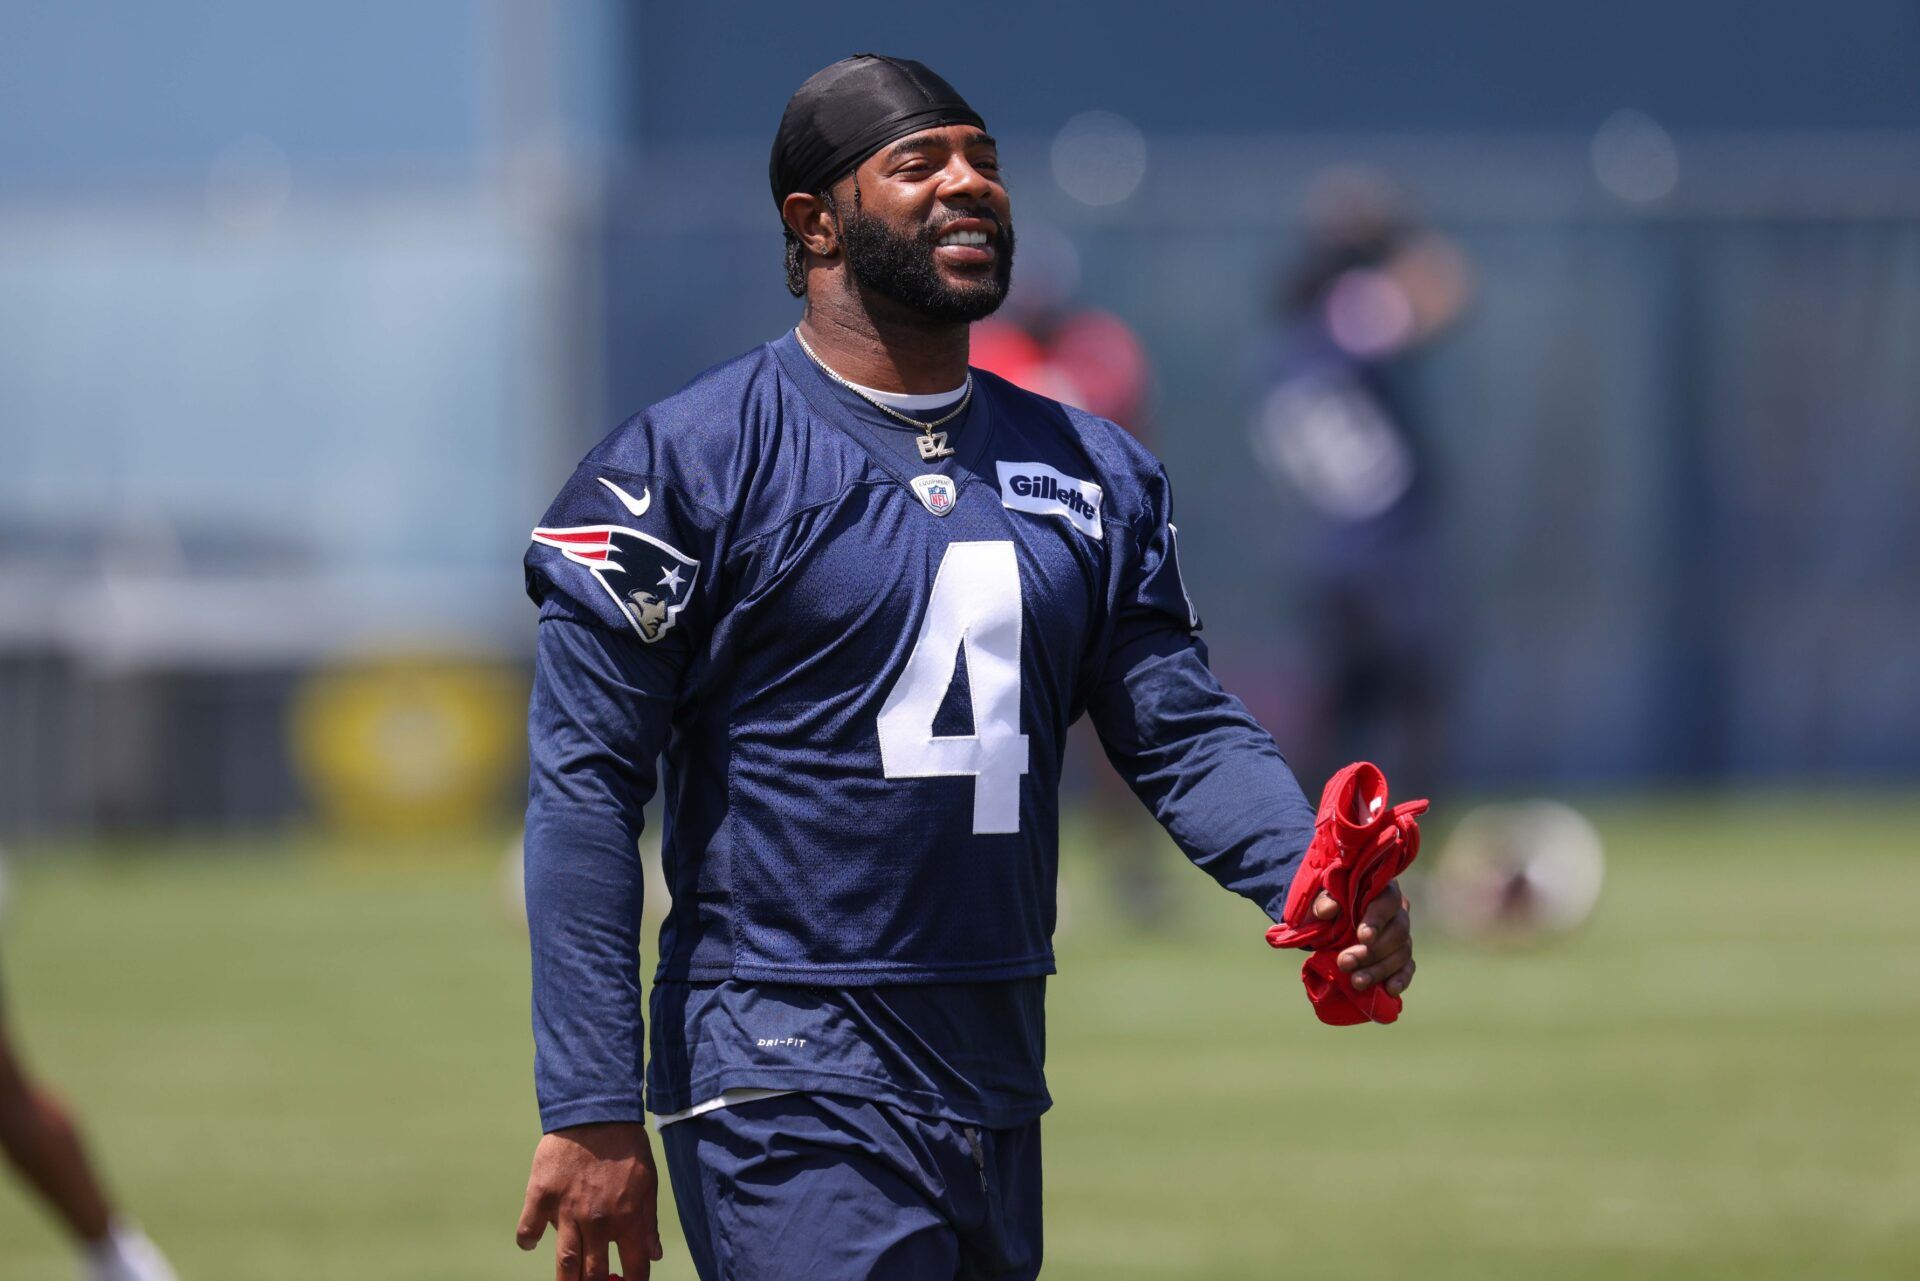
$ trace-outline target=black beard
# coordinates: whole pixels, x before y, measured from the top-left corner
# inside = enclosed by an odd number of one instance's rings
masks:
[[[842,220],[841,239],[849,269],[860,284],[938,323],[969,323],[986,318],[1002,304],[1010,285],[1015,240],[1011,226],[989,213],[982,215],[997,224],[995,268],[990,278],[962,285],[953,284],[941,275],[933,253],[943,228],[931,228],[917,235],[899,235],[879,219],[866,215],[857,207]]]

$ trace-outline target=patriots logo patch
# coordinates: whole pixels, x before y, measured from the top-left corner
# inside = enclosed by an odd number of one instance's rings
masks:
[[[561,528],[537,528],[531,532],[534,543],[560,550],[567,560],[586,567],[629,621],[643,642],[654,643],[672,629],[681,611],[691,598],[700,563],[655,537],[627,527],[603,524]]]

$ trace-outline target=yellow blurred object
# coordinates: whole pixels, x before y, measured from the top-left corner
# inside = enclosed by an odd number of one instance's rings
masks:
[[[340,827],[364,833],[466,832],[497,822],[523,758],[524,679],[509,665],[462,656],[399,655],[369,658],[314,673],[296,693],[291,720],[293,759],[323,818]]]

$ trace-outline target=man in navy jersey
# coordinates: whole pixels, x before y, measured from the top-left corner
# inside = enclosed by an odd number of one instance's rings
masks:
[[[713,370],[623,425],[589,453],[533,534],[526,583],[539,609],[526,858],[541,1139],[517,1235],[528,1250],[554,1225],[561,1281],[608,1278],[612,1246],[630,1279],[659,1257],[654,1156],[642,1121],[654,1112],[690,1253],[702,1278],[1032,1278],[1041,1264],[1039,1116],[1045,1111],[1043,1000],[1055,913],[1059,775],[1068,725],[1086,713],[1119,771],[1195,864],[1278,919],[1315,816],[1272,741],[1210,674],[1181,576],[1166,473],[1123,429],[968,368],[968,328],[1006,295],[1015,239],[993,140],[959,93],[920,63],[860,54],[815,74],[787,105],[769,171],[787,237],[788,287],[806,302],[799,328]],[[651,997],[652,1055],[644,1056],[637,968],[641,809],[664,788],[663,861],[672,896]],[[1414,972],[1404,903],[1395,889],[1368,907],[1364,940],[1346,958],[1360,985],[1404,989]]]

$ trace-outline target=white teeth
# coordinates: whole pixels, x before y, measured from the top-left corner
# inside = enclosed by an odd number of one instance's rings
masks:
[[[988,243],[989,237],[986,232],[970,231],[956,231],[941,237],[937,243],[942,246],[983,246]]]

